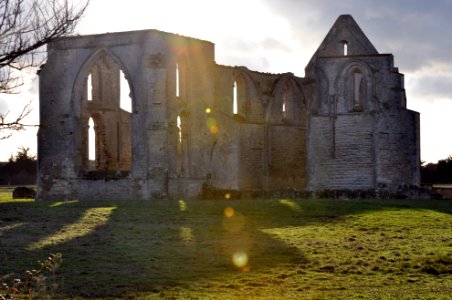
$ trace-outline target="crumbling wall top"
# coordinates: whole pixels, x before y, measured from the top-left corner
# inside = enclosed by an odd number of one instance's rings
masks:
[[[201,44],[207,47],[214,48],[214,43],[204,40],[166,32],[153,29],[148,29],[146,30],[129,31],[121,32],[107,33],[78,36],[68,36],[60,38],[48,44],[48,50],[62,50],[74,48],[93,48],[137,44],[141,44],[147,39],[157,38],[163,40],[176,43],[182,41],[188,45]]]

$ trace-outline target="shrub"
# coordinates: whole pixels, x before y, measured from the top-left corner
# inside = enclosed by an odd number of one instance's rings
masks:
[[[13,199],[35,199],[36,195],[36,193],[34,189],[22,186],[18,187],[16,187],[13,191],[12,195]]]
[[[45,298],[46,295],[50,296],[50,294],[54,292],[57,286],[54,279],[55,270],[59,267],[62,261],[62,255],[59,253],[55,254],[51,254],[45,261],[41,262],[39,260],[39,268],[37,269],[27,270],[24,274],[22,278],[17,278],[11,274],[0,277],[1,287],[0,296],[0,300],[12,299],[15,297],[32,299],[35,295],[39,298]],[[53,283],[49,286],[48,285],[49,278],[45,276],[45,274],[53,276]]]

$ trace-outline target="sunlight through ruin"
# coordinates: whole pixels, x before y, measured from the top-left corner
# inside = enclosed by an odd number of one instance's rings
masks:
[[[180,237],[183,242],[187,244],[191,244],[193,241],[193,236],[192,229],[188,227],[180,227]]]
[[[49,246],[53,246],[79,238],[87,235],[91,233],[101,226],[107,223],[111,215],[116,208],[116,207],[102,207],[92,208],[88,209],[78,221],[74,223],[66,225],[52,235],[44,238],[27,246],[27,250],[33,250],[42,249]]]
[[[287,199],[280,199],[279,202],[281,204],[288,207],[293,210],[296,211],[301,211],[301,209],[300,205],[293,200]]]
[[[187,208],[186,203],[184,200],[179,200],[179,210],[182,212],[186,211]]]

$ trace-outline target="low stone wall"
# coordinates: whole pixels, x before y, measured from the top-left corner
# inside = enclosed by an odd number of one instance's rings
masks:
[[[378,191],[370,189],[364,190],[330,190],[312,191],[288,189],[265,191],[252,190],[244,191],[222,189],[218,189],[208,185],[204,185],[202,191],[201,199],[269,199],[280,198],[301,199],[305,199],[309,198],[314,199],[422,199],[426,200],[431,199],[444,199],[442,194],[429,189],[414,187],[408,187],[402,188],[397,192],[395,193],[387,191]],[[452,189],[449,189],[450,193],[450,197],[452,200]]]
[[[448,199],[452,199],[452,187],[432,187],[431,191],[435,193],[439,194],[443,196],[443,198]]]

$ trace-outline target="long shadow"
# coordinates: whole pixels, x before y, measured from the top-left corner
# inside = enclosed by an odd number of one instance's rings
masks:
[[[45,258],[49,253],[62,252],[64,261],[58,272],[59,293],[69,298],[80,296],[85,298],[106,297],[125,297],[128,293],[141,292],[163,293],[168,288],[196,285],[198,281],[206,279],[224,282],[225,288],[232,288],[227,280],[245,272],[251,276],[253,272],[268,271],[283,264],[303,263],[307,259],[302,251],[264,233],[261,229],[311,225],[340,221],[343,216],[390,209],[425,209],[452,214],[452,201],[376,200],[297,200],[245,200],[225,201],[151,201],[91,202],[67,203],[57,207],[50,203],[0,203],[1,220],[0,227],[9,229],[1,231],[1,255],[0,274],[23,271],[34,266],[36,261]],[[112,208],[107,220],[91,227],[90,231],[67,240],[34,248],[29,246],[68,228],[76,229],[67,225],[77,224],[90,209],[103,207]]]
[[[5,202],[0,204],[0,258],[1,262],[0,267],[0,274],[4,275],[12,271],[27,270],[25,269],[35,267],[38,260],[43,260],[48,256],[49,252],[33,251],[27,250],[27,246],[35,242],[39,241],[63,228],[67,224],[77,222],[84,213],[85,208],[79,207],[72,207],[69,211],[67,207],[57,206],[49,210],[50,203],[43,204],[31,202]]]

